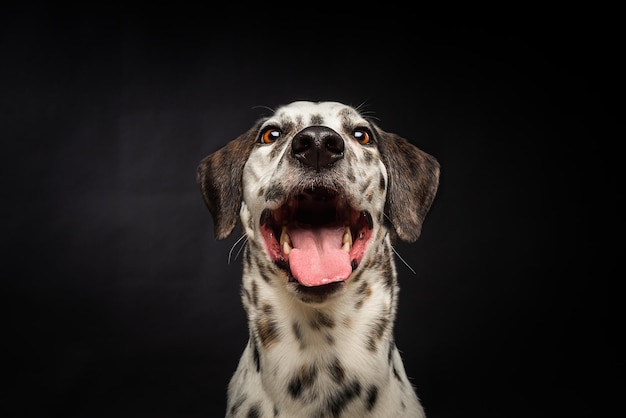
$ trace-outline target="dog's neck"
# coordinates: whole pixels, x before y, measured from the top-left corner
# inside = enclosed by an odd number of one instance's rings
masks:
[[[298,391],[299,377],[309,369],[326,376],[315,379],[315,386],[323,386],[325,379],[345,379],[347,384],[352,381],[359,382],[369,382],[384,386],[386,380],[391,379],[397,370],[390,371],[393,367],[392,358],[396,350],[393,338],[393,323],[395,318],[398,288],[393,257],[377,257],[378,263],[367,262],[344,284],[346,291],[321,304],[305,304],[285,287],[283,274],[259,270],[260,263],[250,261],[264,254],[254,254],[254,243],[251,248],[246,249],[242,290],[242,299],[247,315],[250,332],[249,349],[253,350],[255,365],[260,374],[264,389],[276,396],[284,396],[284,382],[294,381],[293,391]],[[390,242],[386,237],[380,251],[392,252]],[[328,370],[315,370],[319,366]]]

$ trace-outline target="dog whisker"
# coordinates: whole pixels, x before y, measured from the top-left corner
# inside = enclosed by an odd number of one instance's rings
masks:
[[[268,106],[262,105],[255,105],[257,106],[253,106],[252,109],[264,109],[270,112],[270,114],[273,114],[275,111],[275,109]]]
[[[416,274],[416,272],[403,258],[392,245],[391,248],[394,253],[410,271],[414,274]],[[387,214],[388,213],[383,212],[383,216],[387,219],[392,226],[393,226],[393,224],[390,218]]]
[[[365,118],[369,120],[373,120],[380,121],[379,117],[374,116],[374,111],[370,110],[366,110],[365,107],[369,105],[364,101],[356,107],[356,110]]]
[[[394,229],[395,229],[395,225],[394,225],[392,220],[385,211],[384,213],[383,211],[383,215],[384,217],[389,223],[393,228]]]
[[[391,248],[394,253],[402,262],[413,274],[416,274],[416,272],[403,258],[396,250],[392,244]]]
[[[247,236],[244,234],[234,243],[229,252],[228,259],[228,264],[232,263],[231,262],[231,256],[234,249],[243,239],[243,242],[236,254],[234,259],[236,260],[239,256],[242,250],[245,246],[247,243]]]
[[[364,109],[367,104],[367,100],[362,101],[359,105],[355,107],[355,110],[361,114],[363,114],[362,112],[366,110]]]

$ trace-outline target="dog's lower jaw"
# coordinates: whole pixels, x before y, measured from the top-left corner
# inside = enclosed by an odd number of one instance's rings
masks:
[[[288,290],[298,298],[302,303],[312,305],[320,306],[344,294],[346,290],[346,286],[345,282],[335,282],[324,285],[308,287],[295,282],[291,282],[287,284]]]
[[[393,341],[393,322],[395,317],[398,286],[392,257],[378,257],[390,262],[374,265],[371,261],[368,269],[354,274],[342,285],[343,293],[334,295],[320,304],[306,303],[289,291],[283,277],[279,276],[267,265],[263,267],[253,261],[265,255],[253,253],[261,250],[258,244],[247,247],[244,257],[244,273],[242,287],[242,299],[247,314],[250,337],[238,367],[229,385],[227,416],[245,416],[252,411],[260,416],[381,417],[423,417],[423,410],[405,373],[402,361]],[[385,251],[392,251],[388,244]]]

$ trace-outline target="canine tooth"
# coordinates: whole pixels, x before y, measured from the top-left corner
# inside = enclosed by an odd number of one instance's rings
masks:
[[[345,226],[344,231],[342,238],[342,244],[343,242],[342,248],[344,251],[349,252],[351,248],[353,241],[351,232],[349,226]]]
[[[344,243],[348,242],[351,246],[353,241],[351,231],[349,226],[345,226],[344,228],[344,232],[342,238],[342,242]]]
[[[280,240],[281,244],[284,242],[288,242],[291,246],[291,240],[289,235],[287,225],[283,226],[281,231]]]
[[[280,240],[280,244],[284,253],[288,255],[292,248],[291,244],[292,245],[290,237],[288,233],[288,230],[286,226],[283,226],[281,231]]]

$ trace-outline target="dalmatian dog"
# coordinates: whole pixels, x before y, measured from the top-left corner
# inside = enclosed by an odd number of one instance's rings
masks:
[[[246,241],[243,259],[242,300],[249,326],[249,340],[228,387],[226,417],[424,417],[423,408],[407,375],[393,336],[399,289],[392,245],[396,238],[410,243],[419,238],[423,221],[435,196],[439,180],[439,165],[436,159],[397,135],[383,131],[356,108],[336,102],[298,101],[278,108],[271,116],[259,120],[252,128],[202,160],[198,168],[197,180],[205,202],[213,218],[215,238],[226,239],[239,221]]]

